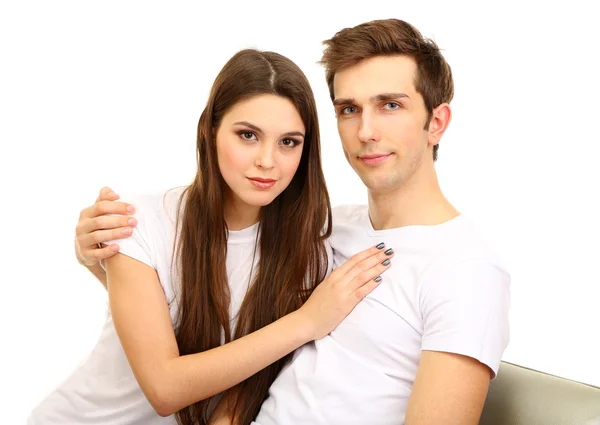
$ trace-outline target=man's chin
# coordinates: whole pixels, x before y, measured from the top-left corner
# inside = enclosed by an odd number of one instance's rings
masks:
[[[359,175],[359,176],[366,187],[370,194],[376,194],[385,193],[396,190],[401,184],[401,181],[398,181],[390,176],[389,173],[370,173]]]

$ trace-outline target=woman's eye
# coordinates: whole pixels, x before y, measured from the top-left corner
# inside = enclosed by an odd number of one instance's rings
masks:
[[[256,138],[255,134],[253,132],[245,131],[244,131],[239,133],[240,135],[243,139],[248,141],[255,140]]]
[[[299,144],[296,140],[292,139],[285,139],[281,141],[281,144],[287,147],[294,147],[298,145]]]

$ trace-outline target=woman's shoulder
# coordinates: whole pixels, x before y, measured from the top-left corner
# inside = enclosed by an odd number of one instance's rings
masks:
[[[174,221],[180,208],[180,203],[184,194],[186,187],[174,187],[176,188],[154,190],[141,192],[131,192],[125,193],[120,197],[119,201],[125,202],[132,205],[135,209],[134,217],[140,221],[164,221],[162,220]]]

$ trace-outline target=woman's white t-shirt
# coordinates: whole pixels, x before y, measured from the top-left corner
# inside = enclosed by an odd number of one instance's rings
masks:
[[[33,410],[28,420],[27,425],[167,425],[176,425],[175,416],[161,417],[154,410],[144,395],[133,374],[117,335],[109,309],[99,340],[86,359],[54,390]],[[123,200],[135,206],[138,224],[130,238],[110,242],[119,244],[121,253],[146,264],[156,270],[168,302],[173,323],[177,317],[179,282],[172,260],[176,233],[176,219],[178,212],[179,200],[184,188],[178,188],[169,191],[140,196],[122,197]],[[258,228],[257,224],[240,231],[230,231],[228,236],[226,266],[231,295],[230,316],[233,325],[243,299],[245,295],[259,256],[255,249]]]

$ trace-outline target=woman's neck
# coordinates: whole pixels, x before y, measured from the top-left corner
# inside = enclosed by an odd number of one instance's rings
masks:
[[[229,230],[234,231],[245,229],[253,225],[259,221],[260,215],[261,207],[248,205],[239,199],[233,196],[226,196],[224,207],[224,217]]]

